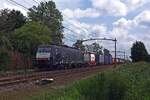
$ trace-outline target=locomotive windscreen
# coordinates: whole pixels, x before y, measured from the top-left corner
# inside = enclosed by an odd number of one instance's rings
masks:
[[[39,47],[37,51],[36,56],[37,60],[48,60],[50,57],[51,48],[50,47],[46,47],[42,46],[44,47]]]
[[[45,47],[40,47],[42,48],[38,48],[38,52],[41,53],[43,52],[44,53],[50,52],[51,48]]]

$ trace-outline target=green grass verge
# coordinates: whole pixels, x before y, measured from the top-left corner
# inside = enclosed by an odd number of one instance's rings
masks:
[[[73,84],[62,89],[60,89],[54,92],[53,93],[49,92],[44,93],[44,92],[37,96],[30,97],[31,100],[150,100],[150,64],[144,62],[140,62],[140,63],[131,64],[123,65],[120,67],[116,69],[107,71],[90,78],[82,80]]]

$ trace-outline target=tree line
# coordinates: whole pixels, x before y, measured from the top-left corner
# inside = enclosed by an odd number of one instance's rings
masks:
[[[62,26],[63,17],[61,13],[56,7],[55,3],[53,1],[49,1],[47,2],[41,2],[38,6],[34,6],[28,9],[27,16],[24,16],[21,12],[17,10],[13,10],[5,9],[0,10],[0,55],[0,56],[7,53],[3,53],[7,51],[23,53],[24,57],[30,57],[30,58],[34,56],[38,46],[42,44],[49,44],[51,43],[59,45],[63,44],[62,40],[63,38],[63,24]],[[0,62],[1,63],[5,62],[5,61],[1,59]]]
[[[101,54],[110,55],[110,51],[102,46],[100,46],[100,44],[95,42],[89,45],[88,44],[84,45],[81,40],[77,40],[76,43],[73,44],[73,48],[74,47],[81,50],[82,51],[86,51],[93,52],[97,54]]]
[[[147,50],[143,42],[139,41],[137,41],[134,43],[133,44],[131,48],[131,55],[130,57],[133,63],[134,62],[145,61],[150,62],[150,55],[149,55]],[[77,40],[77,42],[73,44],[73,48],[74,47],[83,51],[90,51],[94,52],[98,54],[107,54],[105,55],[110,54],[110,51],[109,50],[104,48],[97,43],[93,43],[90,45],[84,45],[81,40]]]
[[[63,18],[61,13],[56,7],[55,3],[53,1],[50,1],[46,2],[41,2],[40,5],[36,6],[33,6],[33,7],[29,9],[28,16],[24,16],[20,11],[14,10],[4,9],[0,11],[0,20],[1,18],[0,25],[0,47],[2,47],[23,53],[28,53],[32,54],[32,51],[40,44],[50,44],[48,43],[62,44],[63,34],[63,28],[62,24]]]

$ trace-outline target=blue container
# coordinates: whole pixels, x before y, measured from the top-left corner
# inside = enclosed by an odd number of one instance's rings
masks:
[[[104,58],[104,64],[112,64],[112,55],[105,55]]]
[[[109,64],[112,64],[113,63],[113,59],[111,54],[109,57]]]
[[[104,59],[104,55],[100,55],[99,58],[99,63],[101,64],[105,64]]]
[[[104,64],[109,64],[109,59],[108,55],[105,55],[104,58]]]

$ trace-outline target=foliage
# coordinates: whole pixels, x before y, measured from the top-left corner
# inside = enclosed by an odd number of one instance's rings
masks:
[[[6,50],[2,49],[0,49],[0,71],[4,71],[7,70],[11,60],[10,61],[10,56],[8,52]]]
[[[63,36],[62,31],[63,33],[63,28],[62,24],[63,18],[60,11],[57,9],[55,3],[53,1],[50,1],[46,2],[41,2],[39,6],[38,4],[38,7],[34,6],[30,9],[29,8],[30,12],[28,14],[30,20],[35,21],[39,21],[43,23],[43,24],[48,26],[48,27],[51,31],[52,32],[51,35],[53,35],[52,40],[53,43],[58,44],[62,44],[62,40]]]
[[[98,54],[102,54],[102,46],[101,46],[97,43],[96,42],[92,44],[93,50],[93,52],[96,52]]]
[[[91,45],[86,45],[85,47],[87,52],[88,51],[94,52],[98,54],[102,54],[102,45],[101,47],[98,43],[94,42],[96,43],[92,43]]]
[[[110,51],[109,50],[105,48],[103,51],[104,53],[104,55],[110,55]]]
[[[10,41],[8,37],[6,37],[4,33],[0,33],[0,48],[3,48],[12,49],[12,47]]]
[[[140,42],[141,41],[136,41],[133,45],[131,49],[131,58],[133,62],[144,61],[146,61],[148,58],[148,53],[145,47],[144,43]]]
[[[19,28],[25,24],[26,20],[25,16],[23,16],[23,15],[20,11],[14,10],[2,9],[4,10],[0,10],[0,20],[1,18],[0,25],[0,46],[1,48],[5,48],[11,50],[12,50],[11,40],[10,35],[11,37],[11,33],[13,33],[15,29]]]
[[[150,62],[150,55],[148,55],[146,59],[147,62]]]
[[[49,44],[51,41],[51,35],[50,37],[51,32],[48,27],[38,22],[29,22],[27,23],[22,27],[16,30],[15,31],[12,35],[12,42],[11,40],[14,50],[24,54],[28,56],[34,55],[37,48],[40,44]]]
[[[82,80],[78,82],[63,89],[57,91],[53,93],[42,93],[41,95],[37,96],[31,98],[31,100],[149,100],[150,98],[150,69],[149,64],[142,62],[140,63],[130,64],[126,65],[122,65],[118,68],[117,69],[108,71],[95,76],[87,79]]]
[[[85,51],[85,47],[82,42],[81,40],[77,40],[76,43],[73,44],[73,48],[74,47],[83,51]]]
[[[26,20],[26,19],[20,11],[14,10],[12,10],[4,9],[0,11],[0,20],[1,18],[0,25],[0,32],[3,33],[8,33],[12,32],[16,29],[20,27],[25,24]],[[6,35],[9,36],[9,34]]]

